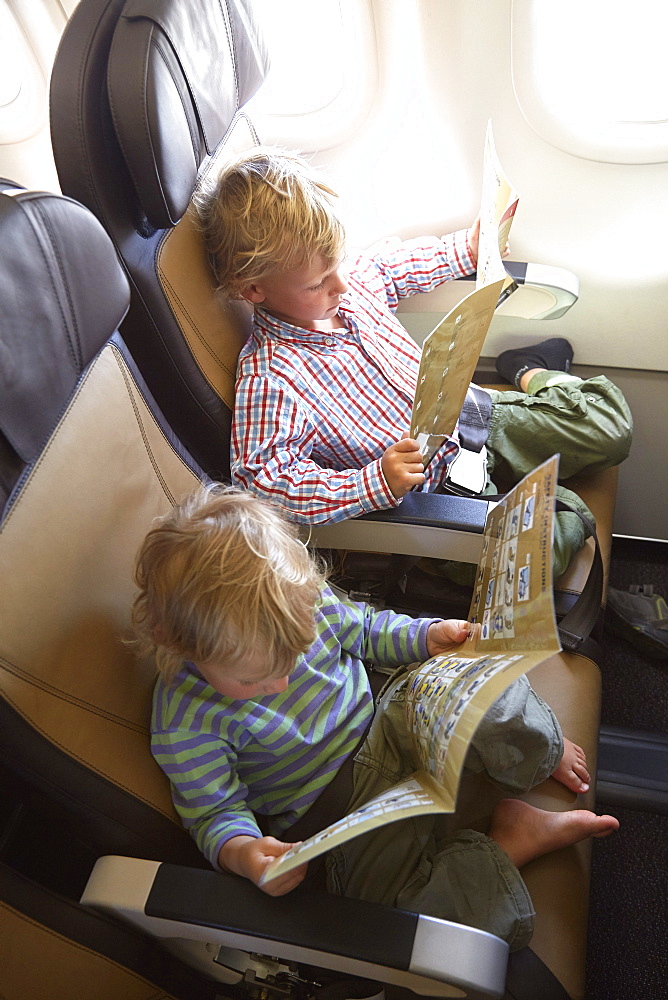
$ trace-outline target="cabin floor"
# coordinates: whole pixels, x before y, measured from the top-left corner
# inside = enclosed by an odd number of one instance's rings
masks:
[[[660,1000],[668,995],[668,881],[668,815],[658,811],[644,811],[597,802],[597,810],[618,816],[621,830],[613,836],[593,842],[586,1000]],[[601,670],[603,679],[602,724],[668,735],[668,661],[649,658],[606,628],[602,640]],[[652,584],[655,592],[668,598],[668,543],[614,537],[610,570],[610,585],[623,591],[633,584]]]

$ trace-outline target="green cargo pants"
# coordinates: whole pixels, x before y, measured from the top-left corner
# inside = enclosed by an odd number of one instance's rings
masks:
[[[530,383],[528,392],[488,390],[492,402],[487,441],[489,485],[484,493],[491,495],[506,491],[553,454],[559,453],[559,479],[563,481],[581,473],[593,473],[621,463],[629,454],[633,425],[631,413],[621,391],[603,375],[584,380],[558,372],[545,372],[534,376]],[[572,558],[585,542],[585,528],[575,513],[559,511],[554,515],[553,576],[556,580],[567,568]],[[462,585],[471,585],[475,574],[475,566],[441,560],[438,572]],[[579,510],[594,523],[592,512],[575,493],[563,486],[558,486],[557,497]],[[569,379],[557,385],[546,384],[555,379]]]
[[[532,935],[534,910],[522,876],[503,850],[487,836],[471,829],[445,836],[439,828],[439,816],[428,815],[395,822],[334,848],[326,857],[328,891],[463,923],[496,934],[516,949],[524,946]],[[466,766],[473,772],[485,771],[492,781],[513,793],[522,793],[552,774],[563,754],[563,739],[556,717],[523,676],[513,683],[489,710],[474,735]],[[352,797],[346,811],[352,811],[420,768],[405,722],[404,693],[407,668],[399,668],[380,694],[374,718],[366,739],[355,758]]]
[[[553,454],[559,453],[559,481],[584,473],[593,473],[621,463],[628,456],[632,435],[632,416],[621,391],[603,375],[584,380],[575,378],[557,385],[546,384],[556,377],[564,377],[562,372],[545,372],[533,377],[526,392],[491,390],[492,410],[487,441],[489,475],[491,480],[516,483]],[[580,519],[571,512],[557,512],[555,519],[554,556],[553,570],[555,579],[565,571],[572,557],[584,545],[585,533]],[[558,497],[574,505],[593,521],[593,517],[584,503],[570,490],[559,486]],[[486,492],[495,493],[497,488],[492,484]]]

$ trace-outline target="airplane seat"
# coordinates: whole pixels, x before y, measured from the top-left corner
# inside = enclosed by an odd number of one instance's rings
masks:
[[[10,1000],[71,997],[146,1000],[157,995],[183,1000],[216,996],[206,979],[143,936],[86,909],[64,893],[84,888],[86,870],[102,848],[130,849],[195,865],[202,860],[172,812],[163,788],[150,789],[156,774],[145,757],[152,672],[135,664],[117,637],[131,590],[121,549],[136,542],[130,525],[136,516],[147,526],[152,518],[150,494],[164,499],[168,481],[151,462],[153,450],[163,448],[170,429],[146,426],[139,462],[129,443],[143,428],[141,385],[121,339],[112,337],[128,307],[129,289],[112,244],[89,212],[70,198],[30,192],[4,180],[0,185],[0,228],[2,232],[0,438],[8,447],[0,457],[0,545],[2,570],[0,738],[0,961],[3,996]],[[141,481],[141,458],[152,468],[157,492]],[[181,491],[199,479],[180,462]],[[124,497],[114,491],[114,469],[125,475]],[[115,693],[109,700],[99,697],[103,678]],[[93,581],[97,558],[107,584]]]
[[[212,871],[182,826],[172,806],[168,780],[149,753],[149,727],[154,664],[137,658],[129,644],[134,555],[153,520],[207,479],[160,413],[117,329],[129,303],[128,285],[109,238],[93,215],[71,198],[16,189],[0,193],[0,350],[5,361],[0,370],[0,430],[10,440],[20,439],[21,424],[40,420],[22,470],[3,506],[0,518],[0,773],[2,779],[0,861],[21,876],[61,895],[72,887],[71,919],[85,922],[87,909],[75,900],[97,856],[130,864],[129,874],[113,875],[114,891],[131,896],[120,905],[126,915],[146,885],[146,870],[157,884],[140,910],[159,914],[163,936],[180,939],[192,933],[174,906],[189,906],[194,929],[205,923],[212,940],[196,946],[188,964],[231,988],[244,982],[243,996],[262,994],[268,980],[285,996],[297,961],[345,978],[378,980],[448,996],[501,996],[507,963],[507,946],[497,938],[471,928],[309,890],[281,901],[270,898],[242,878]],[[37,949],[45,935],[56,948],[47,918],[20,917],[8,879],[2,881],[3,997],[23,1000],[22,971],[26,950],[9,948],[18,921]],[[41,995],[50,997],[48,980],[41,985]]]
[[[62,192],[87,206],[104,226],[117,248],[131,286],[131,306],[123,325],[123,336],[165,417],[202,467],[217,479],[229,478],[229,437],[237,356],[250,331],[250,311],[243,303],[223,303],[214,297],[212,277],[201,238],[194,227],[190,202],[194,189],[232,157],[259,142],[252,124],[241,109],[258,88],[267,71],[267,57],[249,0],[169,0],[158,5],[150,0],[80,0],[64,31],[54,63],[50,86],[50,115],[52,144]]]
[[[71,1000],[74,995],[83,1000],[200,1000],[217,1000],[220,996],[219,986],[161,948],[153,939],[101,914],[87,909],[0,861],[0,966],[2,970],[2,996],[8,1000]]]
[[[166,476],[160,476],[160,448],[172,453],[179,477],[171,488],[182,493],[198,483],[203,475],[164,424],[153,429],[140,405],[144,384],[122,339],[115,333],[128,307],[129,289],[112,244],[93,216],[73,199],[16,188],[0,192],[3,264],[0,269],[1,339],[0,431],[22,465],[1,508],[3,678],[2,765],[69,811],[81,812],[93,845],[98,824],[105,842],[144,844],[148,833],[157,851],[169,853],[174,861],[193,862],[199,859],[164,797],[152,793],[153,766],[132,770],[141,795],[131,797],[132,812],[121,802],[133,746],[146,747],[145,712],[152,687],[151,665],[140,668],[116,636],[127,633],[126,606],[133,591],[122,549],[137,547],[161,503],[165,511],[174,497]],[[104,784],[107,819],[85,798],[91,758]],[[112,759],[107,742],[120,725],[129,759],[120,750]],[[102,705],[94,689],[105,681],[115,691]],[[157,483],[142,482],[142,467],[147,461]],[[104,578],[95,583],[96,555],[105,563]],[[93,739],[85,721],[103,726]],[[88,767],[82,748],[90,742]],[[40,722],[35,728],[29,721],[34,711]]]

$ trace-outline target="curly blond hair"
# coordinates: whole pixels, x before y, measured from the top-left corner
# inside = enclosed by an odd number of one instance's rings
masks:
[[[282,517],[275,507],[244,490],[220,485],[197,491],[163,518],[146,536],[136,559],[135,581],[139,589],[131,611],[138,653],[154,654],[160,675],[169,683],[187,659],[197,664],[229,664],[231,669],[250,652],[260,653],[267,664],[266,677],[283,676],[291,671],[298,655],[306,651],[315,639],[315,606],[325,581],[324,571],[296,535],[296,528]]]
[[[242,289],[270,272],[296,270],[310,263],[317,255],[321,255],[328,266],[338,261],[343,255],[345,243],[344,227],[334,212],[332,200],[338,196],[317,175],[311,166],[298,154],[259,146],[227,166],[213,185],[197,194],[194,202],[200,227],[203,233],[219,291],[229,298],[242,298]]]

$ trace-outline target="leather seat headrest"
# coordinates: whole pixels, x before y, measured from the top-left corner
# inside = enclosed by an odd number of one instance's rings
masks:
[[[121,323],[129,304],[129,286],[110,238],[89,211],[71,199],[52,194],[17,190],[15,194],[0,193],[0,410],[0,431],[23,462],[30,462],[39,451],[66,404],[83,370]]]
[[[117,137],[142,207],[150,224],[159,229],[174,226],[186,211],[202,160],[212,153],[228,129],[237,110],[254,94],[267,72],[268,56],[247,0],[225,0],[219,4],[204,0],[127,0],[115,29],[109,57],[107,83],[109,99]]]

